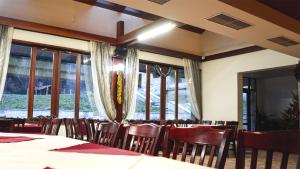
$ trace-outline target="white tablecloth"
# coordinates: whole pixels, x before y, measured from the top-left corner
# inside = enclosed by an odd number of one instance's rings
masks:
[[[59,136],[55,136],[31,134],[7,133],[0,133],[0,136],[23,136],[39,138],[44,138],[28,141],[13,143],[0,143],[0,169],[42,169],[46,167],[50,167],[56,169],[132,169],[196,169],[207,169],[207,167],[182,162],[161,157],[153,157],[144,155],[138,156],[111,155],[95,154],[88,154],[68,152],[49,151],[49,150],[67,147],[85,143],[88,142]]]

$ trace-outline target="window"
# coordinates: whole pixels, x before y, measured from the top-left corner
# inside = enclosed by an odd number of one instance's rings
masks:
[[[176,70],[172,69],[170,69],[171,71],[170,75],[166,77],[166,120],[174,120],[175,118],[176,98]]]
[[[77,57],[76,54],[71,53],[61,52],[60,76],[60,85],[59,106],[59,118],[74,118],[75,106],[76,86],[76,61]]]
[[[161,91],[160,93],[161,87],[161,78],[157,73],[154,67],[154,65],[151,65],[150,80],[150,120],[159,120],[160,118],[160,110],[161,104],[160,106]]]
[[[42,49],[38,49],[37,51],[35,69],[34,86],[33,117],[42,116],[50,116],[51,114],[51,106],[52,86],[53,66],[54,52],[52,51]]]
[[[22,118],[42,116],[53,116],[61,118],[74,118],[74,117],[103,119],[104,115],[97,112],[96,104],[94,100],[90,56],[88,55],[77,53],[51,49],[39,48],[34,46],[30,47],[17,44],[12,44],[11,53],[8,70],[4,93],[2,101],[0,103],[0,117],[18,117]]]
[[[147,65],[143,63],[139,63],[139,70],[138,81],[138,85],[136,101],[136,112],[131,115],[131,117],[129,117],[129,119],[144,120],[146,119],[146,94],[147,72],[146,74]]]
[[[2,101],[0,103],[0,117],[12,117],[27,118],[28,106],[28,100],[29,78],[30,74],[31,54],[31,47],[21,45],[17,45],[13,44],[11,48],[10,58],[9,63],[6,80]]]
[[[195,119],[194,115],[191,112],[191,107],[188,96],[187,91],[187,86],[185,77],[183,69],[178,69],[178,119],[185,119],[183,120],[190,119]]]
[[[80,76],[80,97],[79,116],[81,118],[104,119],[104,115],[97,111],[96,102],[95,104],[93,87],[92,78],[92,73],[90,57],[89,55],[81,55],[81,64],[80,69],[81,73]]]
[[[172,66],[159,65],[147,63],[139,63],[139,73],[138,88],[136,104],[136,112],[128,119],[157,120],[164,119],[168,120],[183,119],[195,119],[191,112],[191,107],[187,95],[186,83],[184,75],[184,70],[178,67]]]

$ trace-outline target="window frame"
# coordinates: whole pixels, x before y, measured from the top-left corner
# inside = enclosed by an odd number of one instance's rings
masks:
[[[79,118],[80,102],[80,83],[81,79],[80,78],[81,72],[80,67],[81,69],[81,56],[86,54],[89,55],[91,54],[89,52],[68,48],[60,47],[49,45],[25,41],[13,40],[12,43],[13,44],[31,47],[30,65],[29,80],[28,103],[28,107],[27,118],[33,118],[34,104],[35,75],[36,61],[37,51],[40,49],[53,51],[54,55],[52,66],[52,84],[51,109],[50,113],[51,117],[59,117],[59,106],[60,86],[60,76],[61,52],[70,52],[76,55],[76,90],[75,97],[74,118]]]

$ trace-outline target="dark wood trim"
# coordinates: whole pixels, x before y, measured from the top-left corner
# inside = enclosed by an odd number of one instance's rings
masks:
[[[115,38],[98,35],[68,29],[51,26],[37,23],[31,22],[15,19],[0,16],[0,24],[11,26],[21,29],[38,32],[43,33],[65,37],[83,40],[90,41],[90,40],[97,41],[101,41],[109,43],[112,45],[116,45],[116,40]]]
[[[179,101],[178,98],[179,88],[179,83],[178,85],[179,81],[178,73],[179,73],[178,69],[176,69],[175,80],[175,120],[178,120],[178,105]]]
[[[170,64],[166,64],[164,63],[151,61],[147,60],[139,59],[139,63],[152,64],[153,65],[157,64],[163,66],[170,67],[179,68],[183,69],[183,66],[174,65]]]
[[[160,120],[165,120],[166,118],[166,78],[161,76],[161,83],[160,98]],[[165,72],[167,71],[167,68],[165,67],[160,68],[163,69],[160,71]]]
[[[74,0],[76,1],[84,3],[91,5],[95,5],[97,1],[98,0]]]
[[[72,48],[68,48],[59,46],[44,44],[33,42],[26,41],[13,39],[12,43],[13,42],[15,44],[30,46],[30,47],[33,46],[41,48],[44,48],[56,50],[68,51],[78,53],[87,54],[91,53],[88,51],[80,50]]]
[[[124,35],[124,21],[118,21],[117,24],[117,39]]]
[[[28,100],[28,118],[32,118],[33,116],[34,97],[34,90],[35,84],[34,86],[35,76],[35,69],[36,61],[37,49],[36,47],[32,47],[31,50],[31,59],[30,72],[29,83]]]
[[[76,58],[76,85],[75,102],[75,112],[74,117],[77,119],[79,119],[80,99],[80,84],[81,78],[80,80],[81,74],[81,54],[78,54]]]
[[[247,47],[243,48],[230,51],[216,54],[207,56],[203,59],[202,60],[203,62],[208,61],[219,59],[220,59],[233,56],[249,53],[258,51],[262,50],[266,49],[265,48],[258,46],[249,46],[251,47]]]
[[[169,56],[177,58],[184,58],[191,59],[195,60],[200,61],[202,60],[202,56],[198,55],[191,54],[183,52],[173,50],[159,47],[143,44],[137,43],[139,44],[135,44],[131,47],[134,47],[142,51],[151,53],[158,54],[162,55]]]
[[[52,85],[51,102],[51,113],[52,117],[58,117],[59,115],[59,102],[60,84],[60,70],[61,56],[61,52],[59,51],[53,51],[54,56],[52,74]]]
[[[146,120],[150,120],[150,80],[151,66],[150,64],[146,64]]]

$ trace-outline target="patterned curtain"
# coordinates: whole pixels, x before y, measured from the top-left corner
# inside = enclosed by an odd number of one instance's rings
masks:
[[[97,108],[99,112],[104,111],[109,120],[115,120],[116,116],[116,112],[115,105],[113,101],[112,94],[111,80],[112,72],[112,59],[111,48],[109,44],[102,42],[97,42],[91,41],[90,43],[91,57],[92,75],[93,79],[94,97],[96,104]]]
[[[125,75],[125,80],[124,99],[124,107],[123,118],[125,119],[135,112],[136,104],[136,99],[138,84],[139,65],[138,52],[136,49],[128,49],[127,56],[126,55]]]
[[[202,120],[202,96],[201,89],[202,91],[201,84],[201,72],[200,63],[197,61],[189,59],[183,59],[184,65],[184,69],[187,86],[188,95],[190,100],[192,112],[195,117],[200,120]]]
[[[9,61],[10,51],[12,42],[13,32],[13,27],[9,27],[4,25],[0,25],[0,101],[1,101],[4,90],[6,78]]]

